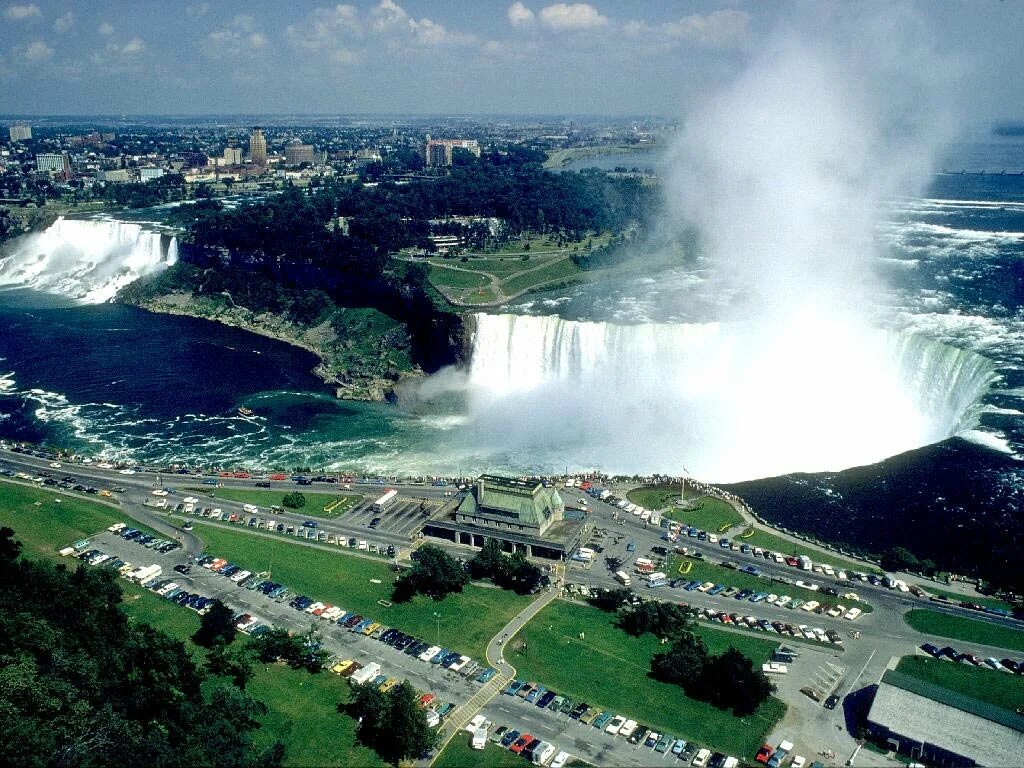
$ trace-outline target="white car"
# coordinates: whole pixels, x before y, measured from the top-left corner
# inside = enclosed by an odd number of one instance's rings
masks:
[[[692,763],[693,768],[705,768],[711,755],[711,751],[705,747],[699,750]]]
[[[119,469],[119,474],[126,475],[133,475],[135,474],[135,470],[128,468],[120,470]]]
[[[803,768],[807,760],[802,756],[796,755],[792,758],[791,768]]]
[[[618,734],[628,739],[635,731],[638,725],[637,721],[629,719],[621,727]]]
[[[557,753],[550,765],[550,768],[563,768],[571,757],[571,754],[563,750]]]
[[[617,735],[626,721],[626,719],[620,716],[614,716],[605,729],[606,733]]]
[[[151,492],[152,495],[157,496],[164,497],[168,495],[168,491],[164,489],[156,489]]]
[[[58,462],[51,462],[49,465],[51,468],[58,469],[62,467],[62,465]]]

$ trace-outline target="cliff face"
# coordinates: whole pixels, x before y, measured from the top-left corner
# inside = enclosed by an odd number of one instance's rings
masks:
[[[268,312],[260,313],[233,304],[227,296],[198,296],[184,291],[131,300],[127,302],[153,312],[190,316],[222,323],[304,348],[321,358],[313,372],[326,383],[334,387],[336,396],[341,399],[381,401],[391,400],[400,381],[424,375],[423,370],[411,362],[409,337],[402,326],[373,310],[338,310],[326,320],[310,326],[299,325],[280,315]]]

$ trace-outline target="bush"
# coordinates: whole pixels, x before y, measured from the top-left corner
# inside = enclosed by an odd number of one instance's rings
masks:
[[[282,502],[284,506],[294,509],[300,509],[304,507],[306,503],[306,498],[301,492],[295,491],[285,495]]]

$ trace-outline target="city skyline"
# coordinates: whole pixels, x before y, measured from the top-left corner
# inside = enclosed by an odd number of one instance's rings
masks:
[[[286,7],[263,2],[189,3],[168,8],[146,1],[127,7],[114,3],[76,4],[18,0],[0,5],[0,81],[2,111],[13,114],[488,114],[679,115],[790,29],[809,31],[824,39],[840,39],[874,14],[913,16],[936,48],[948,55],[949,77],[959,82],[965,110],[981,117],[1018,118],[1024,87],[1007,52],[1024,33],[1024,7],[1012,4],[907,4],[899,6],[784,3],[769,5],[738,1],[556,3],[497,0],[479,3],[380,0],[347,4],[305,2]]]

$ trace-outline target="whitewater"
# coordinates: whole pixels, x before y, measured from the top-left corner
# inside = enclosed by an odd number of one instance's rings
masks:
[[[29,235],[17,243],[10,255],[0,259],[0,286],[26,287],[67,297],[85,304],[93,304],[112,300],[120,289],[140,278],[160,271],[177,262],[178,254],[177,238],[143,228],[140,224],[108,218],[94,220],[72,219],[60,217],[43,232]]]
[[[689,473],[723,483],[795,472],[836,470],[871,463],[976,428],[983,398],[996,376],[992,363],[980,355],[933,341],[920,334],[877,329],[824,317],[798,316],[787,324],[768,326],[738,323],[665,323],[623,324],[566,320],[552,315],[478,314],[468,381],[470,396],[469,421],[478,440],[492,433],[495,445],[548,466],[595,467],[626,474]]]

